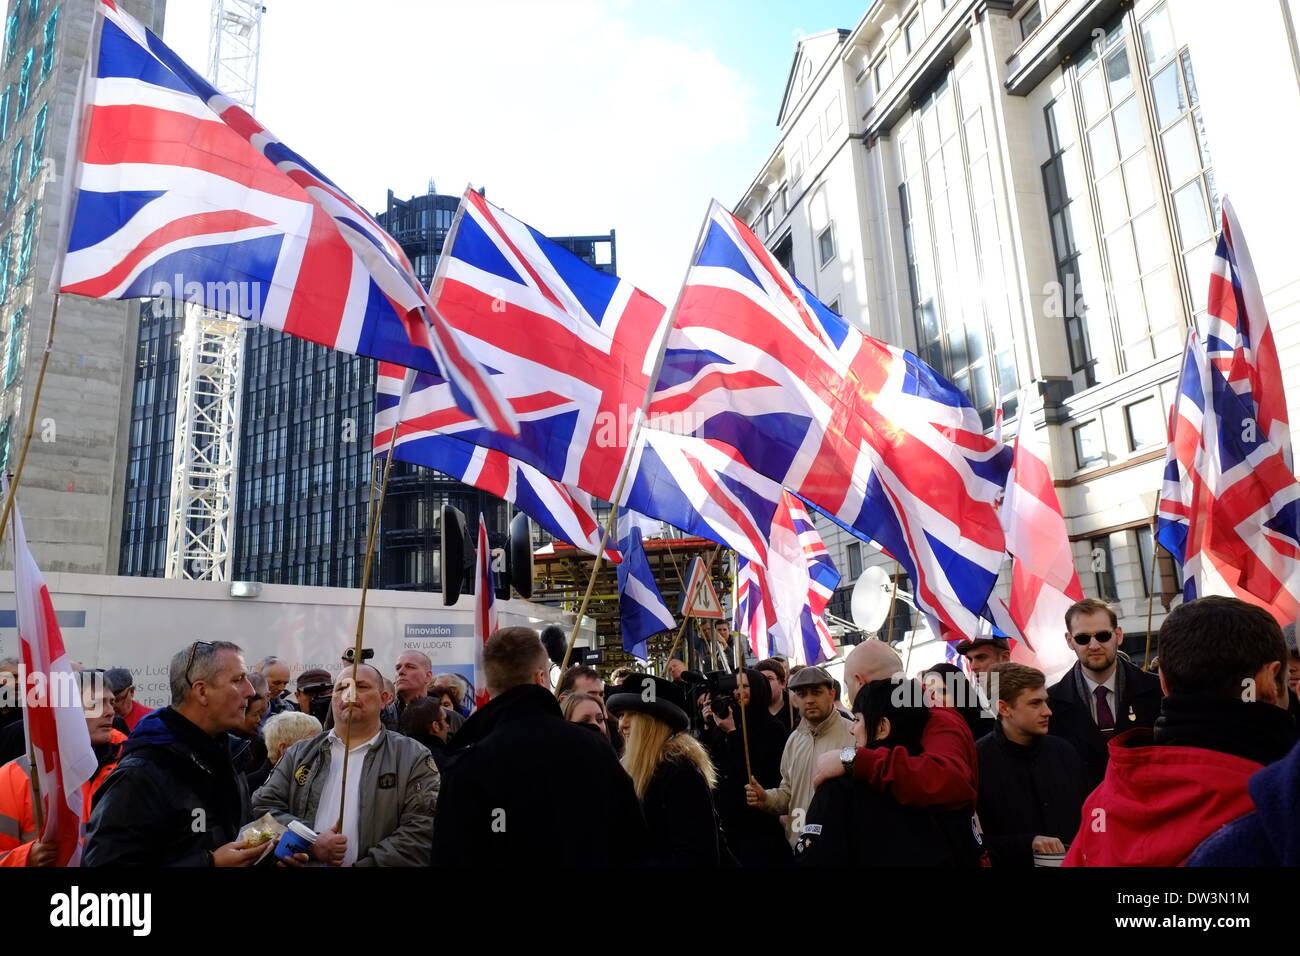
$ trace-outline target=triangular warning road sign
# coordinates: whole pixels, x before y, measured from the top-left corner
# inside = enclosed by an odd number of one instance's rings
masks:
[[[706,618],[722,620],[726,616],[708,571],[708,567],[702,558],[696,556],[690,565],[686,587],[683,592],[682,601],[679,611],[686,617]]]

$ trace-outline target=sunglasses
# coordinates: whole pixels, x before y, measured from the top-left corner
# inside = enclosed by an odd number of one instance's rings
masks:
[[[197,651],[200,646],[210,647],[214,647],[214,642],[194,641],[189,652],[184,678],[187,684],[192,687],[192,682],[190,678],[190,674],[195,661]]]
[[[1072,635],[1074,641],[1081,646],[1087,646],[1094,638],[1100,643],[1104,644],[1110,641],[1114,633],[1109,630],[1103,630],[1093,633],[1080,633]]]

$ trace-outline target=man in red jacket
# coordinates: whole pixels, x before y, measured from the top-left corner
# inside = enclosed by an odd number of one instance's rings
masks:
[[[1246,781],[1261,767],[1285,756],[1296,738],[1296,724],[1287,712],[1287,651],[1280,628],[1268,612],[1237,599],[1214,596],[1179,605],[1168,617],[1159,632],[1159,678],[1165,694],[1155,729],[1137,728],[1111,739],[1106,777],[1084,804],[1081,825],[1065,860],[1065,866],[1173,866],[1182,864],[1206,837],[1252,808]]]

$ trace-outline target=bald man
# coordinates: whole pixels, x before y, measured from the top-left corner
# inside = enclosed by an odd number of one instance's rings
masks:
[[[903,670],[903,663],[897,652],[888,644],[878,640],[869,640],[856,645],[845,660],[844,675],[850,703],[854,701],[862,687],[875,680],[889,679],[896,674],[901,674]]]
[[[921,738],[922,752],[911,756],[904,747],[882,748],[851,748],[819,755],[814,766],[814,787],[827,779],[850,773],[876,790],[889,793],[904,805],[933,807],[952,810],[974,808],[977,789],[977,759],[973,736],[966,723],[956,711],[946,707],[933,707]],[[903,680],[901,659],[891,646],[873,639],[857,645],[845,661],[845,682],[852,700],[868,682],[893,678]]]

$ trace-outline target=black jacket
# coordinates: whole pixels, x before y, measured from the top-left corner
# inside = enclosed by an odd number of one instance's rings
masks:
[[[719,776],[715,796],[726,842],[742,866],[766,866],[788,864],[791,858],[790,846],[779,818],[763,809],[748,805],[745,794],[747,781],[744,741],[747,729],[749,750],[749,767],[756,781],[767,790],[779,787],[781,780],[781,759],[789,732],[769,711],[770,685],[758,671],[746,670],[753,692],[745,711],[747,727],[742,729],[740,712],[735,712],[736,730],[725,733],[715,727],[703,734],[701,740],[709,752]]]
[[[795,862],[801,866],[971,867],[977,864],[980,851],[973,833],[971,811],[951,811],[901,805],[893,796],[873,789],[868,783],[842,776],[828,780],[815,790],[796,849]]]
[[[520,685],[496,697],[468,718],[450,747],[435,818],[431,864],[480,867],[513,866],[529,868],[574,865],[641,864],[647,859],[647,839],[645,822],[630,779],[606,741],[590,731],[565,721],[551,692],[534,685]]]
[[[124,745],[120,762],[96,794],[86,834],[82,866],[210,866],[212,851],[237,839],[239,827],[250,820],[251,812],[245,777],[232,766],[226,733],[213,738],[169,706],[144,717]]]
[[[1037,836],[1056,837],[1068,846],[1079,829],[1082,805],[1089,792],[1084,766],[1075,747],[1068,740],[1048,735],[1037,737],[1029,747],[1008,740],[1000,725],[978,741],[976,747],[979,759],[979,792],[977,809],[985,843],[992,866],[1033,866],[1032,841]]]
[[[646,790],[642,805],[650,837],[650,863],[657,866],[710,867],[719,865],[718,827],[711,793],[704,777],[695,764],[685,759],[666,759],[657,768]]]
[[[1108,759],[1108,737],[1099,730],[1093,718],[1081,664],[1076,663],[1058,683],[1049,688],[1049,705],[1052,711],[1048,733],[1070,740],[1083,760],[1089,792],[1104,778]],[[1115,713],[1115,735],[1138,727],[1153,728],[1159,714],[1162,695],[1158,677],[1143,671],[1133,664],[1118,657],[1116,690],[1119,703]]]

